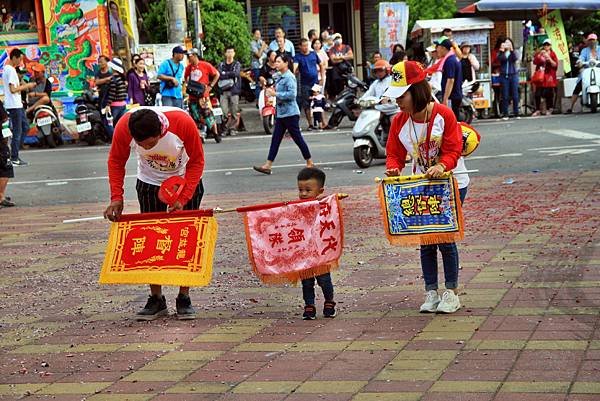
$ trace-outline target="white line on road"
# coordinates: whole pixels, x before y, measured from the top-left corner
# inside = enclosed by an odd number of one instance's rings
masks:
[[[600,139],[600,135],[588,133],[586,132],[567,129],[562,129],[558,130],[546,130],[546,132],[556,135],[574,139],[587,140],[596,140]]]
[[[592,143],[575,145],[563,146],[544,147],[528,149],[530,151],[535,151],[554,150],[573,149],[582,148],[599,147],[600,145],[600,140],[597,140]]]
[[[81,177],[77,178],[55,179],[41,180],[23,181],[9,182],[9,185],[43,184],[50,185],[63,185],[56,183],[78,182],[83,181],[104,180],[108,180],[108,176],[95,176],[93,177]],[[253,167],[239,167],[237,168],[211,169],[205,171],[204,173],[218,173],[223,172],[246,171],[253,171]],[[350,164],[355,163],[354,160],[348,160],[346,161],[337,161],[316,163],[320,166]],[[301,167],[305,166],[305,163],[296,163],[298,164],[275,165],[272,169],[278,169],[296,167]],[[134,178],[138,175],[126,175],[125,178]]]
[[[95,146],[78,146],[62,148],[48,149],[36,149],[26,150],[25,154],[53,152],[67,152],[72,151],[95,150],[101,150],[108,149],[110,145],[99,145]],[[320,136],[328,136],[340,134],[348,134],[352,133],[352,129],[342,129],[338,130],[330,130],[319,132],[304,132],[301,134],[305,137]],[[251,134],[249,135],[243,135],[232,137],[225,137],[223,143],[234,141],[247,141],[257,139],[268,139],[272,136],[261,134]],[[212,143],[213,139],[207,139],[207,142]]]
[[[467,161],[472,160],[480,160],[487,159],[502,158],[519,157],[524,155],[521,153],[509,153],[507,154],[494,155],[490,155],[484,156],[486,155],[466,157],[468,158],[466,158]]]

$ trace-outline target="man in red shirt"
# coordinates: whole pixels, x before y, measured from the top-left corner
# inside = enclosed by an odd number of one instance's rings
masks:
[[[196,122],[200,121],[201,117],[199,102],[209,97],[210,92],[219,80],[220,74],[218,70],[208,62],[201,60],[198,49],[194,48],[188,52],[188,57],[189,63],[184,72],[184,93],[188,93],[189,98],[188,101],[192,117]],[[197,94],[201,90],[204,85],[204,92],[202,97]],[[213,125],[214,130],[216,135],[216,125]],[[203,84],[202,86],[193,84],[195,83]]]
[[[204,166],[204,156],[202,146],[195,123],[185,111],[170,107],[141,107],[125,114],[116,125],[108,160],[108,168],[111,202],[104,213],[104,218],[117,222],[123,211],[123,204],[125,169],[132,147],[137,156],[137,181],[136,188],[141,213],[199,209],[203,193],[202,177]],[[153,320],[162,315],[167,315],[166,301],[161,291],[161,286],[150,284],[151,294],[146,305],[135,317],[139,320]],[[185,177],[186,185],[177,202],[169,207],[158,198],[158,192],[163,181],[174,176]],[[194,319],[196,313],[191,304],[188,287],[181,287],[176,302],[178,319]]]

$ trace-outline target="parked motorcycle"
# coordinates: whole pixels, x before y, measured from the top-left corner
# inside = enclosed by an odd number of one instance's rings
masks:
[[[359,89],[365,91],[370,87],[364,82],[359,79],[353,74],[352,69],[344,75],[347,80],[347,86],[336,98],[333,104],[334,108],[329,119],[327,126],[328,129],[337,128],[345,116],[351,121],[356,121],[360,112],[360,107],[357,102],[358,94]]]
[[[473,94],[478,90],[480,83],[476,80],[471,81],[467,81],[463,82],[462,87],[462,92],[463,96],[462,98],[459,116],[458,120],[466,123],[470,125],[472,121],[477,112],[476,107],[475,109],[473,98]]]
[[[53,148],[63,143],[61,135],[61,126],[59,117],[55,109],[50,105],[43,105],[36,107],[33,111],[33,122],[36,126],[38,131],[38,139],[41,143],[45,143],[49,148]]]
[[[386,145],[388,134],[381,125],[381,117],[382,113],[386,114],[390,121],[399,110],[395,104],[380,104],[381,99],[374,97],[368,97],[357,101],[362,110],[354,125],[352,132],[352,138],[354,141],[354,148],[353,153],[356,164],[361,168],[365,168],[369,167],[374,159],[386,159]]]
[[[198,100],[198,116],[196,117],[192,111],[190,105],[188,105],[188,109],[201,135],[202,143],[204,143],[206,138],[210,138],[214,139],[216,143],[220,143],[223,140],[219,131],[219,126],[213,110],[212,105],[210,98],[208,101],[202,99]],[[215,134],[212,128],[215,124],[217,128],[217,133]]]
[[[589,107],[592,113],[596,113],[598,109],[599,98],[600,94],[600,60],[591,59],[590,61],[582,64],[583,69],[582,76],[582,90],[581,94],[583,106]]]
[[[272,135],[276,116],[276,110],[275,106],[276,102],[276,96],[268,96],[266,93],[266,89],[274,86],[274,80],[271,78],[267,78],[265,86],[260,92],[258,102],[259,110],[262,120],[264,130],[267,135]]]
[[[76,128],[81,140],[85,141],[90,146],[95,144],[98,138],[103,141],[109,143],[111,139],[103,123],[101,111],[99,105],[99,101],[90,91],[86,91],[79,97],[75,98],[76,109],[75,107],[76,119]]]

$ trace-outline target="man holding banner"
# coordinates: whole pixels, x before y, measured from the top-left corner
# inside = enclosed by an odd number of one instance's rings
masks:
[[[461,156],[463,144],[461,130],[451,109],[444,105],[432,101],[431,88],[426,80],[426,72],[418,62],[406,61],[394,65],[392,71],[392,81],[384,96],[395,99],[401,110],[395,117],[391,126],[387,145],[386,176],[399,176],[404,168],[406,155],[410,152],[413,159],[412,174],[425,174],[429,179],[441,178],[446,172],[453,171],[457,173],[467,171]],[[426,298],[420,309],[421,312],[453,313],[461,307],[457,293],[459,264],[458,250],[455,243],[436,243],[434,239],[421,247],[421,262],[426,292]],[[437,263],[437,253],[438,247],[442,255],[446,290],[440,299],[438,294]],[[469,181],[468,174],[457,174],[461,203],[465,198]]]
[[[112,221],[118,221],[123,210],[125,167],[132,148],[138,156],[136,189],[141,213],[161,212],[198,209],[203,195],[202,177],[204,166],[204,154],[196,126],[192,118],[183,110],[167,107],[143,107],[127,113],[121,118],[116,126],[108,160],[108,168],[111,197],[111,202],[104,213],[104,217]],[[167,314],[167,307],[165,298],[162,294],[160,285],[150,284],[151,294],[146,305],[135,317],[139,320],[153,320],[160,316]],[[184,188],[175,202],[169,206],[159,198],[159,190],[162,183],[172,177],[184,177]],[[176,301],[178,319],[195,319],[195,312],[189,296],[189,287],[182,286]]]

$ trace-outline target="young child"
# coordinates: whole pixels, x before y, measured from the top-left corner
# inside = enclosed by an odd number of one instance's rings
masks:
[[[326,106],[326,101],[325,97],[321,93],[321,88],[317,83],[310,89],[312,90],[311,103],[311,110],[313,117],[314,123],[313,125],[321,130],[325,128],[324,117],[324,110]]]
[[[305,304],[303,318],[305,320],[312,320],[316,319],[315,295],[315,278],[317,283],[321,287],[325,299],[323,313],[324,318],[334,318],[336,314],[334,298],[334,291],[330,273],[326,273],[309,279],[302,280],[302,285],[303,297]],[[306,168],[301,170],[298,174],[297,179],[299,195],[299,199],[314,199],[323,194],[326,175],[322,170],[314,167]]]

